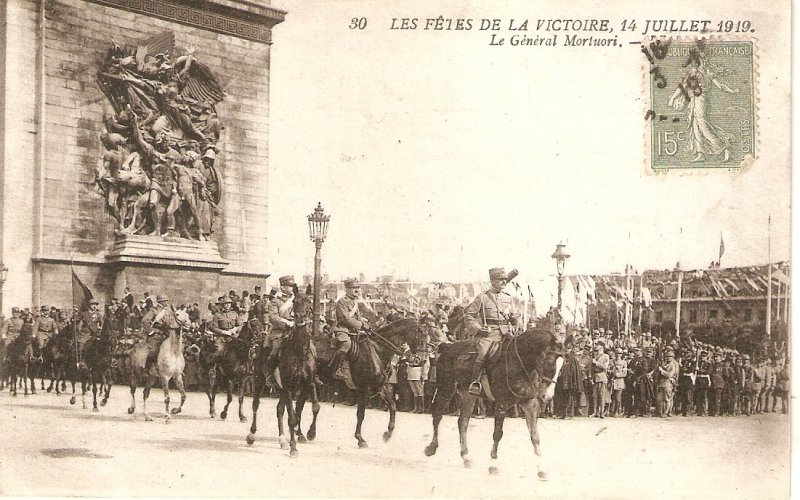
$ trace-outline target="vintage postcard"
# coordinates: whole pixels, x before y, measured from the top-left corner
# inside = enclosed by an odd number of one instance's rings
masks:
[[[790,1],[674,0],[669,2],[518,0],[7,0],[0,2],[0,430],[0,496],[115,497],[486,498],[791,498],[792,332],[791,190],[792,8]]]

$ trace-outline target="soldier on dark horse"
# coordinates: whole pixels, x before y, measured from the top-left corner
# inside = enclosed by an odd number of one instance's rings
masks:
[[[357,439],[359,447],[367,447],[367,442],[362,438],[361,429],[368,399],[378,394],[389,408],[390,417],[387,431],[382,435],[385,441],[391,438],[395,426],[396,406],[393,396],[393,391],[387,382],[392,354],[402,354],[401,347],[403,343],[415,346],[420,345],[422,334],[416,320],[412,318],[398,319],[372,332],[366,317],[361,314],[359,307],[360,285],[357,279],[346,279],[345,283],[346,295],[336,302],[333,330],[340,345],[330,363],[320,373],[323,383],[336,384],[337,371],[342,362],[348,362],[353,383],[356,388],[357,410],[357,423],[354,437]]]
[[[83,362],[86,368],[84,372],[84,384],[91,384],[93,395],[93,411],[98,411],[97,395],[98,389],[98,380],[105,389],[101,402],[104,407],[110,395],[111,386],[110,379],[110,370],[116,345],[116,336],[112,327],[112,317],[107,306],[100,332],[87,341],[83,349],[82,356]]]
[[[257,413],[260,403],[260,396],[265,388],[268,377],[273,376],[277,365],[276,385],[279,393],[279,399],[276,409],[281,449],[287,447],[283,422],[284,411],[288,412],[289,443],[290,456],[297,457],[296,438],[305,441],[300,426],[300,416],[306,399],[310,398],[312,402],[313,420],[307,434],[309,440],[314,440],[316,433],[316,420],[320,408],[316,389],[316,355],[311,336],[311,323],[312,305],[310,289],[300,294],[292,276],[285,276],[280,279],[283,297],[269,305],[270,319],[274,327],[276,323],[285,324],[288,328],[282,330],[278,348],[274,348],[274,337],[272,347],[263,347],[255,359],[255,387],[253,403],[253,420],[247,440],[248,444],[253,444],[257,427]],[[287,302],[291,308],[287,311]]]
[[[16,328],[21,320],[21,325],[17,337],[12,337],[13,333],[5,333],[8,342],[6,352],[6,360],[11,378],[11,393],[16,397],[18,382],[22,379],[24,389],[24,395],[28,396],[28,379],[31,379],[31,395],[36,393],[31,369],[39,355],[35,350],[32,337],[33,325],[33,317],[30,313],[24,318],[19,309],[9,321],[16,320],[12,327]]]
[[[491,457],[496,460],[498,444],[503,435],[503,424],[507,411],[515,405],[521,405],[524,411],[531,441],[536,455],[540,456],[537,420],[543,404],[552,398],[564,357],[563,341],[548,330],[530,330],[516,336],[516,316],[511,302],[502,295],[502,290],[508,280],[501,267],[490,270],[492,289],[479,295],[465,311],[467,330],[478,336],[475,340],[464,340],[449,344],[442,344],[437,366],[437,378],[438,388],[432,404],[433,428],[433,439],[425,449],[426,455],[433,456],[438,448],[438,425],[456,391],[461,396],[460,415],[458,421],[462,460],[466,468],[472,464],[467,445],[467,434],[469,422],[476,401],[480,397],[495,401],[496,409]],[[539,467],[539,478],[544,480],[545,474]],[[497,467],[493,465],[489,472],[497,472]]]

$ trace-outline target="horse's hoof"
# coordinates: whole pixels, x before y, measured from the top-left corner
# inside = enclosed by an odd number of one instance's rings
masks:
[[[541,481],[547,481],[547,475],[545,472],[541,471],[539,471],[537,475],[538,479]]]
[[[495,466],[490,466],[488,470],[490,475],[494,475],[499,474],[499,468]]]
[[[179,408],[174,408],[171,410],[171,414],[175,415],[181,413],[182,409],[178,407]]]
[[[392,434],[387,431],[383,433],[383,438],[384,442],[388,442],[392,436]]]
[[[498,457],[497,453],[494,451],[493,450],[490,454],[491,458],[493,459],[497,459]]]
[[[216,417],[216,413],[214,412],[210,412],[210,418],[214,418]]]
[[[127,413],[129,414],[133,414],[135,410],[135,408],[134,407],[130,407],[127,409]]]
[[[471,468],[473,465],[473,461],[469,458],[464,458],[463,460],[463,464],[465,468]]]
[[[361,448],[368,448],[368,445],[366,441],[361,441],[358,443],[358,447]]]
[[[312,441],[315,439],[316,435],[316,431],[313,429],[309,429],[309,430],[306,436],[308,440],[308,441]]]
[[[100,405],[102,406],[106,406],[107,402],[106,398],[105,400],[104,398],[102,401],[101,399]]]
[[[252,433],[251,433],[247,435],[246,440],[246,441],[248,445],[253,445],[255,441],[255,435]]]
[[[431,445],[429,445],[425,447],[425,455],[429,457],[434,455],[435,454],[437,450],[437,446]]]
[[[73,405],[76,403],[76,399],[74,396],[70,398],[70,404]]]
[[[165,424],[170,424],[171,422],[171,420],[168,415],[164,418]]]
[[[289,454],[289,456],[293,458],[297,458],[298,456],[299,455],[297,450],[296,449],[292,449]]]
[[[225,420],[227,416],[227,412],[226,411],[222,411],[224,412],[220,413],[220,418],[223,420]]]
[[[94,406],[92,411],[95,412],[99,412],[99,410],[97,406]]]
[[[145,421],[148,422],[149,422],[153,421],[152,417],[148,415],[148,416],[145,417]]]
[[[282,439],[279,439],[279,444],[281,449],[288,449],[289,447],[288,442],[284,439],[280,438]]]
[[[243,423],[247,422],[248,421],[246,416],[240,415],[240,422]]]
[[[306,437],[302,435],[298,435],[297,438],[297,442],[302,443],[306,443]]]

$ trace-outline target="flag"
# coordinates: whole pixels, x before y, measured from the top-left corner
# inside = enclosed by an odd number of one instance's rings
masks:
[[[720,234],[720,238],[719,257],[718,262],[720,262],[725,250],[724,242],[723,237],[721,232]]]
[[[82,282],[73,269],[72,272],[72,286],[73,306],[77,308],[79,312],[88,309],[89,301],[94,298],[90,289]]]

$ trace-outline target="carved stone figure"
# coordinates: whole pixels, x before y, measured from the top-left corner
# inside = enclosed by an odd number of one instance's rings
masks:
[[[203,240],[213,233],[222,195],[222,182],[215,162],[222,126],[215,106],[224,99],[225,93],[210,69],[195,58],[193,49],[176,49],[173,32],[165,32],[142,41],[135,47],[123,48],[114,42],[108,52],[98,77],[98,83],[110,102],[113,112],[104,118],[106,131],[101,134],[101,142],[105,149],[96,171],[96,182],[106,198],[106,209],[118,220],[117,232],[158,236],[175,236]]]

